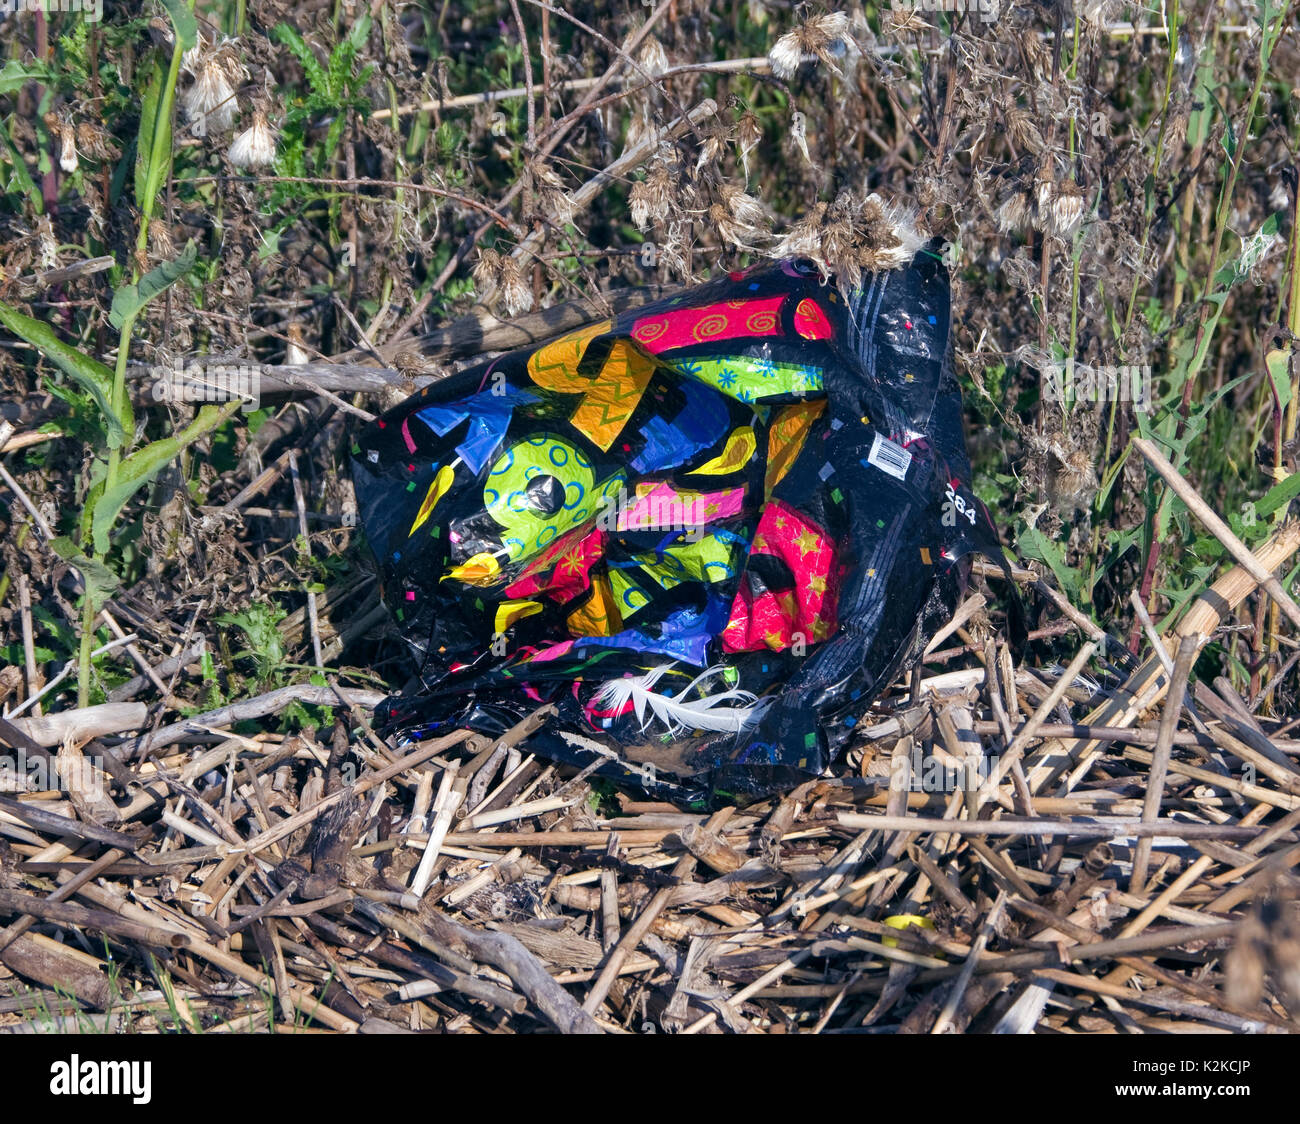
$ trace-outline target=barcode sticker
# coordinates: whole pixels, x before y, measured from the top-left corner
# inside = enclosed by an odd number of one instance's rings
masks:
[[[900,480],[904,480],[912,461],[912,454],[906,449],[877,432],[874,436],[873,444],[867,459],[869,464]]]

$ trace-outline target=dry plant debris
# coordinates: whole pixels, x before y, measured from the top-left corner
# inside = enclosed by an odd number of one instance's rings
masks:
[[[461,731],[417,745],[385,745],[365,721],[379,694],[333,687],[289,688],[126,738],[144,723],[144,705],[123,702],[0,723],[0,738],[62,783],[1,797],[0,962],[11,986],[0,1005],[7,1028],[51,1019],[216,1031],[311,1025],[342,1031],[755,1033],[1295,1030],[1300,1007],[1294,958],[1300,913],[1293,868],[1300,859],[1300,742],[1216,686],[1186,690],[1192,658],[1256,586],[1240,565],[1207,588],[1148,658],[1108,687],[1079,675],[1099,640],[1086,640],[1070,668],[1019,667],[998,639],[975,645],[976,667],[913,679],[877,702],[848,761],[835,773],[768,801],[701,814],[603,791],[528,754],[528,737],[550,717],[545,708],[498,740]],[[236,719],[282,709],[293,697],[333,707],[333,727],[287,736],[233,732]],[[1288,525],[1252,561],[1271,573],[1300,549],[1300,526]]]

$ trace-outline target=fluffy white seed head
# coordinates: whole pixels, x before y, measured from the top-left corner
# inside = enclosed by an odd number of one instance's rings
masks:
[[[249,128],[237,135],[231,144],[228,155],[231,163],[237,167],[252,169],[269,166],[274,163],[276,152],[275,135],[268,123],[264,113],[259,109],[254,111],[253,120]]]

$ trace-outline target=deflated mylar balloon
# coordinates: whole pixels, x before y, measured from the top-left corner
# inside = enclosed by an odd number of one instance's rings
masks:
[[[962,403],[950,356],[948,276],[933,243],[903,269],[872,274],[847,296],[809,262],[791,261],[736,274],[531,348],[499,356],[424,389],[367,427],[352,449],[358,502],[389,606],[421,662],[419,683],[381,708],[380,722],[415,739],[462,726],[499,734],[547,701],[559,710],[528,749],[580,765],[607,758],[601,773],[678,799],[765,793],[823,771],[872,701],[954,607],[972,551],[1004,563],[990,515],[973,493],[962,429]]]

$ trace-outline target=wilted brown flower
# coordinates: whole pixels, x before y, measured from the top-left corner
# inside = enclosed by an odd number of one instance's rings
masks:
[[[927,30],[932,26],[916,7],[905,7],[899,8],[889,7],[882,12],[881,21],[882,34],[889,35],[904,36]]]
[[[725,153],[728,141],[727,133],[721,126],[713,125],[705,130],[703,143],[701,144],[696,166],[697,173],[706,167],[719,163]]]
[[[501,260],[500,281],[500,295],[504,309],[509,316],[515,316],[531,310],[534,304],[533,293],[524,276],[523,270],[517,258],[507,256]]]
[[[642,232],[647,229],[651,221],[660,221],[668,216],[673,197],[673,179],[663,162],[655,162],[645,180],[634,184],[629,195],[629,201],[632,220]]]
[[[737,221],[747,226],[753,227],[764,220],[764,212],[762,206],[757,200],[742,189],[731,184],[723,184],[719,189],[719,194],[725,207]]]
[[[60,167],[66,172],[70,173],[76,170],[79,162],[75,140],[75,130],[70,126],[64,126],[60,132]]]
[[[861,199],[851,192],[844,192],[830,205],[820,203],[778,241],[772,252],[777,257],[806,257],[816,263],[826,275],[835,274],[844,289],[856,288],[863,272],[878,272],[899,268],[909,263],[927,239],[918,228],[915,210],[872,193]]]
[[[736,141],[746,178],[749,178],[749,155],[762,139],[763,133],[761,125],[756,115],[751,111],[747,110],[739,119],[736,126]]]
[[[114,142],[108,132],[97,123],[82,121],[76,125],[76,138],[78,150],[83,154],[97,161],[116,159],[119,154],[119,148]]]
[[[1015,107],[1008,107],[1005,112],[1005,117],[1008,135],[1017,148],[1035,154],[1041,153],[1045,147],[1041,133],[1030,114],[1023,110]]]
[[[1004,233],[1026,230],[1031,210],[1031,204],[1028,192],[1018,185],[1014,184],[998,203],[994,216],[999,230]]]
[[[642,70],[651,78],[657,78],[670,68],[670,64],[666,51],[658,39],[651,35],[645,41],[639,54],[638,62]]]
[[[478,259],[472,270],[472,276],[477,290],[481,293],[498,286],[501,278],[502,262],[501,256],[495,249],[480,247]]]
[[[813,17],[780,37],[769,53],[768,58],[773,75],[784,80],[791,78],[798,69],[805,55],[813,55],[835,75],[842,78],[843,74],[836,64],[834,52],[844,53],[848,47],[846,40],[850,23],[844,12],[833,12]]]

